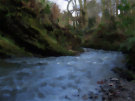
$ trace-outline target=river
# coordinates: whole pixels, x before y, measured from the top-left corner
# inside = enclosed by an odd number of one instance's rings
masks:
[[[63,56],[59,57],[37,58],[20,58],[4,59],[0,60],[0,101],[92,101],[94,100],[86,99],[85,96],[86,95],[92,92],[94,93],[98,93],[98,92],[97,88],[100,86],[97,84],[97,80],[98,81],[112,77],[117,76],[117,75],[112,72],[111,69],[115,67],[123,67],[125,66],[122,61],[124,60],[124,56],[121,52],[109,51],[98,50],[90,49],[85,49],[85,52],[77,56]],[[97,101],[102,101],[101,98],[98,98]]]

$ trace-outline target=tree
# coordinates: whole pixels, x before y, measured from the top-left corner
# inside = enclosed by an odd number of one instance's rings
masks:
[[[60,10],[58,6],[57,4],[56,6],[56,2],[52,7],[51,12],[53,22],[58,23],[59,21]]]
[[[79,22],[79,26],[82,28],[87,26],[88,25],[88,21],[87,6],[87,0],[77,0],[79,1],[75,0],[65,0],[68,1],[67,10],[69,14],[69,17],[72,18],[74,27],[78,25]],[[72,2],[73,9],[71,10],[69,10],[69,7]],[[77,6],[77,2],[79,2],[79,7]],[[75,16],[73,18],[73,14],[74,12]]]
[[[118,10],[119,0],[116,0],[116,16],[118,16]]]
[[[87,7],[87,0],[79,0],[80,10],[80,14],[81,22],[80,20],[81,25],[80,23],[81,27],[86,27],[88,24],[88,20]]]
[[[69,0],[68,3],[67,7],[68,15],[68,19],[69,23],[71,19],[72,20],[74,28],[76,28],[78,26],[79,22],[79,20],[78,20],[80,16],[79,15],[80,9],[78,9],[77,5],[77,1],[75,0]],[[72,11],[70,8],[69,10],[69,7],[72,3],[72,9],[73,7]],[[74,17],[73,15],[74,13]]]

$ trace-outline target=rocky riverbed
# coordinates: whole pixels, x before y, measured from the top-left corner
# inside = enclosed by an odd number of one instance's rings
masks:
[[[135,83],[134,81],[130,82],[127,81],[120,78],[121,79],[115,78],[111,78],[107,80],[98,81],[98,83],[100,86],[100,90],[99,90],[102,94],[102,100],[105,101],[135,101]]]

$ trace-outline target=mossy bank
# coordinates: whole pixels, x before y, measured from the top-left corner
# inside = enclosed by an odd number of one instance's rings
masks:
[[[7,0],[5,1],[1,0],[0,3],[0,51],[0,57],[19,56],[43,56],[41,57],[47,56],[51,56],[68,55],[72,55],[76,52],[71,50],[77,49],[81,41],[80,40],[77,36],[73,34],[68,30],[62,28],[52,21],[51,22],[51,18],[50,14],[45,12],[42,14],[43,11],[47,11],[45,10],[49,8],[44,7],[44,9],[42,6],[36,9],[28,6],[25,4],[29,3],[24,1],[26,0]],[[76,45],[71,43],[77,43]]]

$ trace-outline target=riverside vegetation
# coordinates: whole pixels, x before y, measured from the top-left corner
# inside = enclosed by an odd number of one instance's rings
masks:
[[[77,49],[78,45],[79,43],[80,45],[80,38],[75,35],[65,28],[66,29],[63,29],[57,25],[58,24],[53,21],[50,20],[54,19],[51,16],[50,6],[48,4],[44,5],[41,3],[32,2],[28,2],[24,0],[5,0],[7,1],[1,0],[0,3],[0,49],[0,53],[1,57],[14,56],[33,56],[31,55],[38,56],[50,56],[69,55],[74,54],[74,51],[68,51],[73,49],[71,48]],[[70,43],[75,43],[75,46],[74,44]]]
[[[129,80],[135,80],[135,61],[134,63],[135,55],[135,3],[131,0],[121,0],[121,5],[120,3],[117,7],[117,9],[119,9],[120,14],[116,14],[118,13],[117,11],[115,15],[111,15],[111,14],[108,9],[110,8],[107,8],[104,10],[103,17],[101,20],[101,21],[97,27],[91,27],[87,33],[85,37],[85,42],[82,44],[86,47],[98,49],[111,50],[113,50],[122,51],[126,56],[127,57],[125,62],[127,63],[127,67],[126,69],[122,69],[118,67],[113,70],[121,75],[119,76],[121,76],[128,79]],[[90,20],[90,24],[91,22],[93,24],[95,20]],[[91,32],[91,34],[88,33]]]

